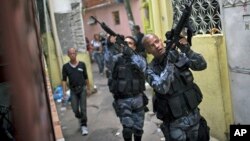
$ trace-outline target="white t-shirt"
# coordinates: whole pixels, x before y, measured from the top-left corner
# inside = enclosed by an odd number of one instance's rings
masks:
[[[91,43],[94,48],[94,51],[96,47],[97,48],[101,47],[101,45],[102,45],[100,41],[98,41],[92,40]]]

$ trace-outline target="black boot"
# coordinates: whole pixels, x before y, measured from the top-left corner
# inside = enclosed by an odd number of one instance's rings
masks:
[[[143,136],[138,136],[134,135],[134,141],[141,141],[142,137]]]
[[[132,138],[124,138],[124,141],[132,141]]]

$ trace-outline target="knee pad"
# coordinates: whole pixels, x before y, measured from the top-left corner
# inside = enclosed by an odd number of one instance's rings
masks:
[[[123,127],[123,137],[126,138],[132,138],[132,132],[133,132],[132,128],[127,127]]]

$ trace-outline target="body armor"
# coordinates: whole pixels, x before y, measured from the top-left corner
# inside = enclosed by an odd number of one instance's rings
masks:
[[[180,62],[175,64],[174,80],[171,84],[169,91],[165,94],[160,94],[155,91],[156,95],[156,98],[154,102],[154,107],[157,114],[157,117],[162,120],[173,120],[186,115],[188,114],[196,108],[197,108],[200,103],[202,100],[202,94],[199,88],[193,81],[193,76],[191,71],[190,71],[185,63],[180,63]]]
[[[113,93],[115,98],[124,98],[133,96],[143,92],[145,89],[145,80],[143,75],[136,66],[131,63],[130,58],[127,57],[123,55],[124,56],[119,57],[114,67],[112,72],[112,76],[109,80],[109,91]]]

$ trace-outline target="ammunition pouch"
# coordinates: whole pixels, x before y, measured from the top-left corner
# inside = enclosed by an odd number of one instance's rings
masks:
[[[201,92],[199,88],[196,84],[193,84],[193,85],[183,92],[170,95],[164,95],[158,94],[157,93],[156,98],[153,102],[154,112],[155,110],[156,114],[157,118],[158,118],[164,121],[169,120],[173,120],[183,116],[187,115],[196,108],[197,108],[200,103],[202,100],[202,96]]]
[[[156,117],[161,120],[164,121],[169,117],[170,117],[169,106],[168,108],[166,99],[159,98],[158,96],[154,96],[153,99],[153,110],[156,114]]]
[[[129,93],[133,94],[137,94],[142,93],[143,89],[143,87],[144,83],[139,80],[135,79],[131,80],[133,81],[121,80],[115,80],[109,79],[108,82],[108,84],[110,92],[111,92],[115,94],[129,94]]]
[[[210,135],[209,134],[210,130],[209,126],[208,126],[206,121],[204,117],[201,116],[201,118],[199,124],[198,135],[198,139],[196,140],[201,141],[209,141],[210,139]]]
[[[170,135],[169,126],[168,128],[169,124],[165,125],[167,123],[164,123],[160,125],[160,128],[164,136],[166,141],[169,141],[170,139]]]
[[[181,72],[180,73],[180,77],[182,81],[185,85],[187,85],[193,82],[194,79],[192,74],[190,70],[185,71]]]
[[[129,97],[137,95],[145,90],[145,82],[143,74],[139,73],[141,72],[138,73],[138,69],[132,64],[129,58],[126,58],[126,56],[121,56],[123,57],[119,57],[117,62],[114,67],[112,73],[112,78],[109,79],[108,84],[110,92],[114,94],[114,97],[121,98],[127,98],[126,94]]]
[[[184,92],[184,97],[188,106],[190,107],[188,108],[192,110],[195,109],[201,102],[203,97],[201,92],[199,88],[196,84],[194,84],[192,89],[190,89]]]
[[[143,97],[142,95],[143,101],[144,111],[147,112],[149,111],[148,106],[147,108],[148,103],[148,99],[146,95],[146,94],[143,93]]]
[[[117,118],[118,117],[120,116],[120,112],[118,107],[115,101],[113,101],[112,105],[116,114]]]

